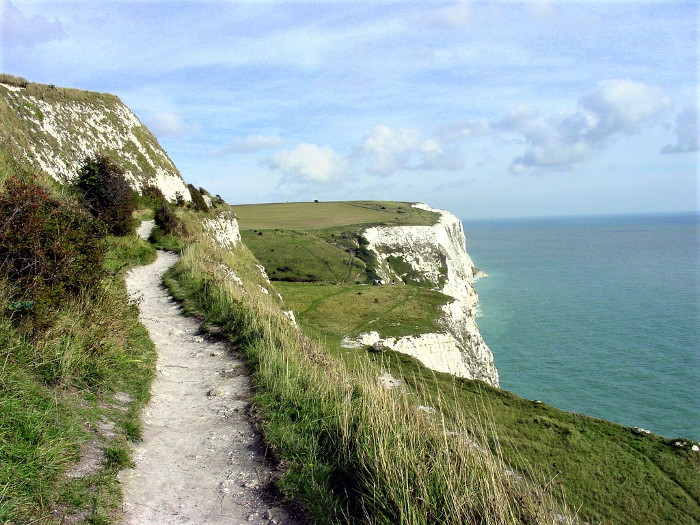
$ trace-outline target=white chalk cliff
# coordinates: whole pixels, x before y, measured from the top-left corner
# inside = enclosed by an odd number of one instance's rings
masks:
[[[443,313],[440,322],[445,331],[441,333],[383,339],[375,332],[363,334],[357,339],[363,344],[372,345],[377,349],[388,348],[414,356],[429,368],[467,378],[481,380],[498,387],[498,373],[494,365],[492,353],[483,340],[475,320],[478,296],[472,285],[476,270],[466,250],[466,241],[461,220],[445,210],[434,210],[424,204],[413,205],[440,214],[440,220],[434,226],[378,226],[365,229],[362,234],[369,244],[367,248],[375,253],[378,263],[378,273],[385,282],[407,279],[418,279],[429,282],[431,287],[454,299],[443,306]],[[402,260],[400,267],[411,269],[402,275],[393,270],[391,261]]]
[[[178,193],[187,201],[191,200],[190,194],[180,173],[155,138],[130,109],[113,95],[29,83],[25,88],[0,82],[0,111],[8,121],[3,123],[0,135],[4,147],[34,170],[42,171],[59,181],[71,180],[86,157],[98,154],[107,154],[124,169],[127,180],[139,192],[147,185],[157,186],[168,200],[174,201]]]

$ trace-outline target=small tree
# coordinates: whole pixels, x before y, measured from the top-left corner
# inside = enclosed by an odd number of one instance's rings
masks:
[[[157,186],[149,185],[143,188],[141,197],[141,201],[148,207],[155,210],[161,205],[161,203],[166,201],[166,200],[161,190]]]
[[[134,222],[132,216],[135,206],[131,187],[125,178],[125,171],[105,155],[87,158],[78,171],[77,179],[73,183],[86,207],[90,213],[104,222],[110,234],[120,236],[127,235],[134,232]]]
[[[172,211],[168,203],[164,200],[161,204],[155,211],[155,223],[162,231],[166,235],[187,235],[187,230],[185,226],[178,216]]]
[[[206,212],[210,210],[206,203],[203,197],[201,192],[192,184],[188,184],[187,187],[190,193],[192,201],[191,204],[195,211],[201,211]]]

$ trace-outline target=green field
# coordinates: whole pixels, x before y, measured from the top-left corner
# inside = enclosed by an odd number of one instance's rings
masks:
[[[323,234],[326,230],[311,230],[307,231],[274,229],[276,230],[245,230],[241,232],[242,239],[265,267],[270,278],[274,281],[317,282],[342,283],[346,282],[365,281],[365,264],[352,253],[345,250],[350,247],[351,236],[344,240],[339,237],[337,243],[328,242]]]
[[[412,207],[411,203],[399,202],[365,201],[349,201],[345,202],[309,202],[243,205],[230,206],[238,217],[241,230],[291,229],[296,230],[312,230],[330,228],[339,226],[376,224],[393,225],[434,225],[439,218],[437,214]]]
[[[310,333],[323,338],[330,344],[339,345],[343,336],[353,336],[363,332],[376,331],[383,337],[397,337],[442,331],[437,321],[441,313],[440,306],[452,299],[442,293],[418,287],[397,286],[339,285],[284,283],[277,283],[276,288],[283,296],[286,302],[293,310],[300,325]]]

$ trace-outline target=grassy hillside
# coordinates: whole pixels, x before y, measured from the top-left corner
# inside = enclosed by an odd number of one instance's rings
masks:
[[[99,154],[108,155],[120,164],[127,174],[127,178],[138,183],[139,187],[155,183],[157,179],[179,180],[183,194],[185,189],[179,172],[152,134],[115,95],[107,94],[34,83],[6,74],[0,74],[0,139],[3,149],[17,161],[35,173],[41,172],[55,178],[70,177],[87,156]]]
[[[363,352],[347,363],[295,328],[283,314],[274,293],[264,294],[260,287],[269,288],[254,265],[256,261],[244,245],[228,252],[197,233],[198,241],[185,247],[181,260],[168,275],[168,284],[176,295],[185,301],[186,307],[208,316],[249,360],[256,392],[254,410],[269,448],[286,470],[277,484],[283,493],[301,503],[316,523],[556,523],[561,507],[555,503],[552,492],[506,473],[507,468],[497,453],[489,452],[478,429],[466,421],[466,414],[454,414],[450,421],[440,418],[439,405],[424,395],[383,388],[378,379],[383,367]],[[437,412],[419,410],[421,403],[438,406]],[[244,281],[243,287],[230,279],[231,271]],[[325,285],[292,285],[302,287],[331,288]],[[187,223],[189,231],[197,231],[196,223]]]
[[[560,411],[545,404],[522,399],[478,382],[461,379],[427,370],[414,359],[391,352],[378,353],[340,348],[342,336],[376,329],[385,337],[434,330],[437,307],[444,301],[438,293],[417,286],[373,287],[355,283],[366,282],[368,264],[353,253],[360,246],[354,241],[362,220],[372,223],[377,218],[347,212],[354,203],[326,203],[326,212],[338,211],[339,215],[329,218],[327,213],[313,213],[321,203],[298,203],[293,205],[268,205],[235,207],[241,220],[243,240],[266,267],[278,290],[295,313],[300,326],[334,355],[353,366],[368,357],[403,381],[403,387],[416,396],[433,400],[441,406],[440,413],[449,421],[466,413],[475,426],[486,429],[486,439],[493,450],[502,454],[510,469],[530,475],[542,483],[562,490],[571,508],[577,509],[582,518],[592,523],[700,523],[700,454],[690,451],[690,442],[665,439],[604,421]],[[363,210],[396,209],[403,203],[363,203]]]
[[[155,351],[146,331],[139,322],[136,305],[128,301],[123,279],[124,271],[133,265],[150,262],[155,256],[155,249],[134,235],[119,237],[108,236],[101,240],[100,274],[90,287],[73,294],[54,297],[54,292],[60,289],[56,283],[43,285],[39,294],[27,295],[14,279],[9,279],[8,250],[20,252],[23,246],[8,246],[7,236],[0,243],[0,379],[0,524],[49,523],[108,523],[120,508],[121,498],[116,473],[130,463],[130,442],[139,439],[141,409],[148,400],[150,383],[155,367]],[[45,187],[53,203],[62,201],[61,192],[49,185]],[[4,217],[7,194],[0,193]],[[51,227],[44,230],[45,240],[51,240]],[[74,201],[66,200],[64,206],[77,206]],[[2,224],[6,236],[8,221]]]

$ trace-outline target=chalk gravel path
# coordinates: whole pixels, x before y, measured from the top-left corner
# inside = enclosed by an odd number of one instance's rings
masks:
[[[231,355],[223,343],[212,341],[200,334],[198,322],[183,315],[180,307],[168,294],[161,283],[162,274],[177,261],[177,255],[160,251],[155,263],[131,270],[126,280],[130,297],[139,302],[141,322],[146,326],[158,351],[157,373],[152,386],[152,398],[144,410],[142,440],[134,449],[135,468],[122,471],[119,476],[124,492],[124,523],[129,525],[186,524],[198,525],[273,524],[302,524],[265,496],[265,488],[273,474],[262,458],[260,440],[246,414],[250,392],[250,380],[245,371],[243,362]]]

